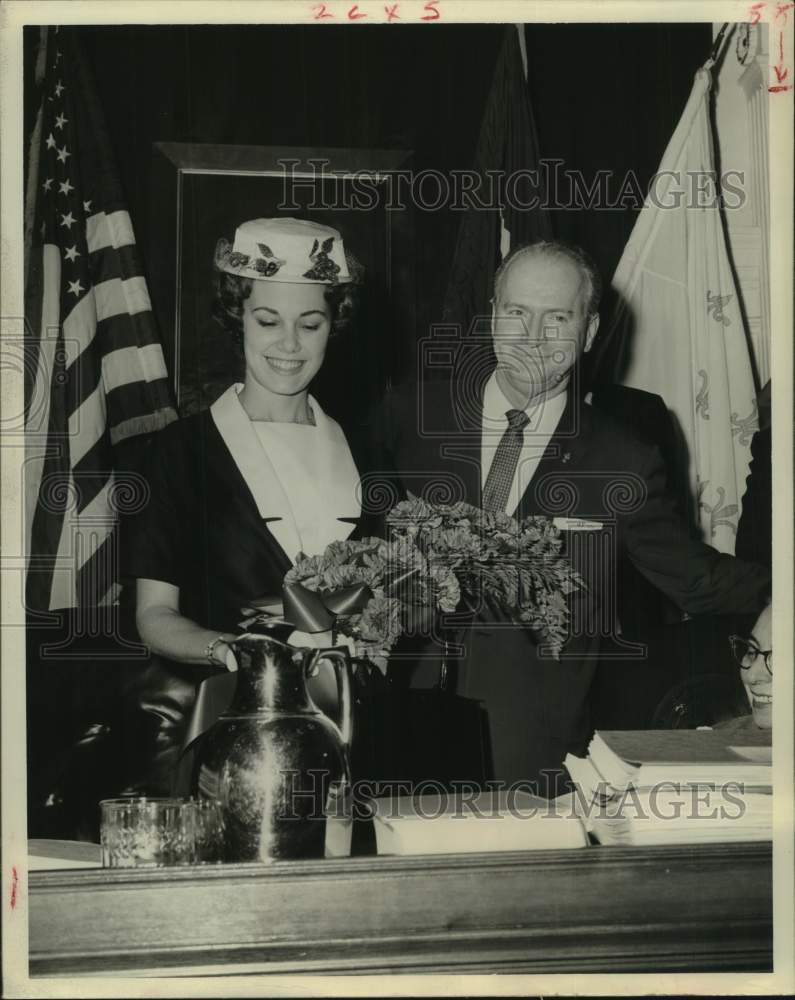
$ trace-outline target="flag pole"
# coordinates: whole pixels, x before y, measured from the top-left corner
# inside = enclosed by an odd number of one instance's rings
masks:
[[[36,120],[29,141],[27,183],[25,198],[24,271],[26,278],[30,273],[30,261],[33,243],[33,228],[36,209],[36,200],[39,172],[39,164],[44,96],[40,100]],[[48,37],[48,27],[41,26],[34,75],[36,87],[40,89],[43,85],[45,74]]]
[[[703,68],[709,70],[715,64],[721,51],[725,37],[730,26],[730,22],[725,22],[722,26],[715,39],[708,60]]]

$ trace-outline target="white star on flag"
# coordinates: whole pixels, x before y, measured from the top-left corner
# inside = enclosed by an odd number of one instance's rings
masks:
[[[48,149],[56,146],[56,142],[51,132],[46,139],[46,144]]]
[[[64,115],[60,114],[56,117],[55,124],[55,128],[62,129],[64,125],[69,121]]]
[[[75,221],[70,211],[67,215],[62,215],[62,220],[61,225],[65,226],[69,229],[73,223],[74,224]]]
[[[69,283],[69,287],[68,291],[78,297],[83,290],[82,286],[78,278],[78,280]]]
[[[74,188],[67,179],[63,182],[59,184],[59,189],[62,194],[68,195]]]
[[[64,146],[62,150],[60,148],[57,154],[57,158],[63,163],[65,163],[67,158],[71,155],[66,146]]]
[[[47,178],[44,182],[43,187],[44,191],[49,191],[53,182],[53,178]]]
[[[76,245],[73,246],[65,250],[65,255],[66,259],[71,261],[75,261],[77,257],[82,255],[77,251]]]
[[[54,90],[56,96],[60,97],[61,94],[65,89],[60,80],[59,80]]]
[[[89,212],[91,211],[91,200],[88,200],[83,202],[83,207],[84,211]]]

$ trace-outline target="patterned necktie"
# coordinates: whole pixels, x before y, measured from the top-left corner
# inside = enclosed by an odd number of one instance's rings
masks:
[[[522,410],[512,409],[506,412],[508,426],[502,436],[493,458],[483,490],[482,499],[483,508],[487,510],[505,512],[524,439],[524,429],[529,421],[529,415]]]

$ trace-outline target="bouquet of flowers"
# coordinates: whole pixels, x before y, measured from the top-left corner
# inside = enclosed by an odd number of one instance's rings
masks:
[[[566,596],[584,585],[563,555],[561,534],[549,518],[533,516],[519,521],[505,514],[488,512],[462,502],[450,505],[433,504],[411,494],[389,513],[390,540],[375,538],[331,542],[323,555],[301,558],[285,577],[285,584],[299,583],[311,591],[327,593],[356,584],[368,585],[373,596],[359,612],[337,618],[336,629],[353,640],[368,658],[376,660],[387,656],[405,629],[408,618],[422,608],[431,614],[476,611],[484,598],[495,612],[531,629],[557,657],[566,638],[569,616]]]

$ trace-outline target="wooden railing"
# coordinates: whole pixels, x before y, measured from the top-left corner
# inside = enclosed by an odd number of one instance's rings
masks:
[[[763,971],[772,969],[771,845],[744,843],[693,847],[643,848],[596,847],[580,850],[399,858],[388,857],[156,870],[35,872],[30,874],[30,975],[133,974],[443,972]]]

